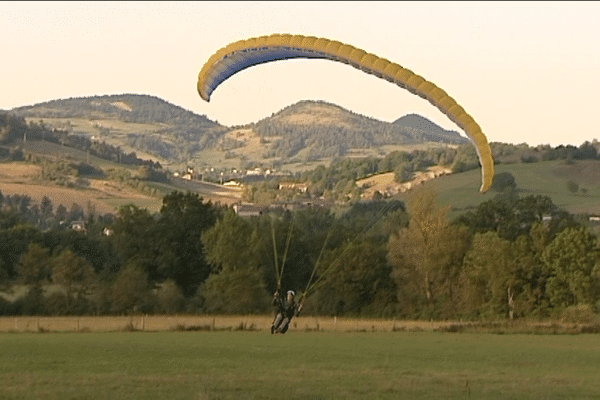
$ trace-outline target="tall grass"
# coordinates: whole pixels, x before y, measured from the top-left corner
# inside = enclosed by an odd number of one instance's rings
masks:
[[[263,315],[234,316],[186,315],[166,316],[162,315],[106,316],[22,317],[0,317],[0,332],[117,332],[121,331],[130,332],[143,331],[147,332],[186,331],[256,331],[269,332],[273,316]],[[600,333],[600,317],[582,320],[562,319],[544,321],[526,320],[479,322],[439,321],[412,321],[389,319],[362,319],[312,316],[293,318],[289,332],[325,332],[366,333],[389,332],[440,332],[463,333],[524,334],[571,334]]]
[[[197,330],[245,330],[268,331],[272,322],[273,317],[269,315],[246,315],[230,316],[192,315],[175,315],[171,316],[161,315],[138,315],[134,316],[84,316],[40,317],[34,316],[0,317],[0,332],[34,332],[38,324],[48,331],[65,332],[75,332],[83,329],[94,332],[106,332],[127,330],[156,332],[176,330],[183,331],[189,328],[207,326],[211,328]],[[446,321],[404,321],[392,319],[362,319],[312,316],[304,316],[293,319],[289,331],[367,332],[416,331],[433,330],[453,323]]]

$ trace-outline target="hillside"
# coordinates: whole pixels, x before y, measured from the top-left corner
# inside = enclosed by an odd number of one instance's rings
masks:
[[[97,96],[56,100],[25,107],[15,108],[12,112],[27,119],[36,121],[43,120],[45,124],[68,132],[120,146],[126,151],[132,151],[165,163],[184,161],[193,153],[204,148],[213,146],[228,129],[204,116],[198,115],[153,96],[129,94],[117,95]]]
[[[444,141],[446,140],[452,143],[465,143],[466,139],[460,135],[457,131],[449,131],[444,129],[427,119],[417,114],[408,114],[391,123],[396,126],[413,129],[413,130],[422,132],[428,140],[435,141]]]
[[[301,101],[282,110],[254,124],[252,128],[263,140],[271,143],[267,157],[293,157],[303,152],[304,158],[309,160],[330,157],[337,157],[347,155],[351,149],[361,149],[380,148],[387,145],[415,144],[427,142],[435,142],[451,144],[459,144],[468,141],[456,132],[449,132],[420,116],[421,124],[411,124],[416,116],[410,117],[405,125],[402,118],[393,123],[388,123],[354,113],[336,105],[320,101]]]
[[[497,174],[505,172],[511,173],[515,178],[517,186],[517,192],[520,196],[535,195],[542,195],[550,197],[554,203],[571,213],[586,213],[600,215],[600,160],[584,160],[568,163],[563,160],[552,160],[533,163],[499,164],[495,166]],[[400,194],[398,198],[408,202],[420,190],[434,190],[438,195],[438,201],[440,205],[451,207],[450,217],[454,217],[463,212],[478,206],[482,202],[490,200],[495,197],[498,193],[492,190],[484,194],[479,193],[480,179],[480,168],[462,173],[443,176],[426,183],[414,190]],[[568,191],[567,181],[573,181],[579,185],[579,190],[575,192]]]
[[[426,182],[444,175],[451,174],[451,169],[446,167],[438,166],[433,166],[424,171],[415,171],[411,180],[402,183],[395,181],[395,172],[390,172],[373,175],[356,181],[356,186],[361,189],[361,199],[369,200],[375,198],[376,192],[385,197],[391,196],[406,192],[413,189]]]
[[[183,179],[164,179],[160,182],[140,178],[140,167],[122,164],[95,156],[81,150],[41,140],[30,140],[14,143],[22,150],[23,160],[17,162],[4,159],[0,164],[0,195],[10,196],[21,195],[30,197],[33,204],[39,205],[44,197],[48,197],[55,206],[62,205],[68,208],[74,203],[86,208],[92,207],[97,212],[103,214],[116,212],[121,205],[132,204],[142,208],[147,208],[153,212],[158,211],[162,205],[163,196],[174,191],[192,192],[198,194],[205,200],[215,203],[230,204],[241,200],[242,189],[237,187],[229,187],[198,181],[187,181]]]
[[[222,128],[219,124],[211,121],[206,116],[201,116],[153,96],[132,94],[123,94],[121,95],[111,95],[74,98],[59,100],[54,100],[30,106],[26,106],[13,109],[12,111],[25,117],[62,118],[117,119],[125,122],[144,123],[163,123],[171,125],[194,126],[205,129]]]
[[[239,128],[229,128],[155,97],[145,95],[123,94],[55,100],[11,110],[14,114],[36,122],[42,120],[46,125],[122,148],[126,152],[134,152],[140,157],[179,167],[190,162],[197,165],[239,167],[241,163],[266,163],[282,165],[291,163],[330,159],[339,156],[361,156],[386,154],[400,146],[421,146],[430,143],[437,145],[458,144],[466,142],[465,138],[452,131],[447,131],[422,117],[414,115],[403,117],[393,123],[384,122],[357,114],[336,105],[324,102],[304,101],[291,105],[256,123]]]

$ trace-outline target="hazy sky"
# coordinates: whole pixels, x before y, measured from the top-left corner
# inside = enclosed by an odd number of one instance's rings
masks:
[[[299,60],[272,63],[245,70],[226,81],[213,93],[210,104],[201,100],[196,91],[197,74],[211,54],[233,41],[275,33],[312,35],[338,40],[396,62],[440,86],[470,113],[483,129],[490,141],[517,143],[579,144],[600,137],[598,118],[600,83],[600,2],[242,2],[150,2],[0,2],[0,110],[56,99],[97,95],[130,93],[154,95],[229,126],[255,122],[299,100],[324,100],[368,116],[390,122],[409,113],[418,113],[447,128],[459,130],[428,102],[393,85],[344,64],[321,60]]]

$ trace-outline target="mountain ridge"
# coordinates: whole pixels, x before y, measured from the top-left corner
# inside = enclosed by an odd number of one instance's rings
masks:
[[[421,116],[421,125],[430,130],[412,126],[403,126],[401,118],[392,123],[382,121],[347,110],[337,105],[323,101],[304,100],[291,105],[251,125],[261,138],[278,137],[282,139],[274,143],[268,156],[279,157],[294,157],[301,151],[308,151],[307,159],[317,159],[323,157],[336,157],[343,156],[351,149],[375,148],[387,145],[424,143],[430,141],[451,144],[464,144],[468,140],[454,131],[447,131]]]
[[[155,96],[135,94],[115,94],[52,100],[9,110],[20,116],[31,119],[43,119],[59,128],[64,127],[65,120],[78,120],[74,127],[67,124],[72,133],[103,139],[175,163],[197,158],[200,151],[211,149],[226,152],[243,144],[227,142],[231,144],[227,149],[222,146],[224,135],[239,127],[228,127]],[[287,159],[302,154],[305,160],[311,160],[343,156],[351,149],[372,149],[384,146],[433,142],[449,144],[460,144],[468,141],[454,131],[447,131],[423,117],[412,114],[402,117],[391,123],[365,116],[324,101],[303,100],[288,106],[257,122],[244,125],[243,128],[252,129],[261,139],[262,159],[274,158]],[[127,125],[123,128],[105,121],[119,121]]]

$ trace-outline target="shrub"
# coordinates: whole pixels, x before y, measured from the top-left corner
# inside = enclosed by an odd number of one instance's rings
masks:
[[[14,308],[13,303],[4,298],[4,297],[0,296],[0,315],[13,315],[14,313]]]
[[[185,303],[185,299],[180,289],[173,280],[168,280],[162,284],[157,293],[157,298],[156,313],[175,314],[183,310]]]
[[[599,318],[594,312],[592,306],[588,305],[576,305],[578,306],[567,307],[560,315],[560,321],[563,323],[588,324],[598,322]]]
[[[44,303],[45,314],[58,316],[59,315],[66,315],[68,311],[69,301],[67,297],[64,293],[60,292],[54,292],[46,297]]]
[[[217,274],[211,274],[209,277],[199,289],[198,295],[202,297],[205,301],[204,305],[205,311],[220,313],[241,314],[263,312],[268,308],[269,300],[262,277],[259,271],[249,268],[242,268],[232,271],[228,271],[224,270]]]

